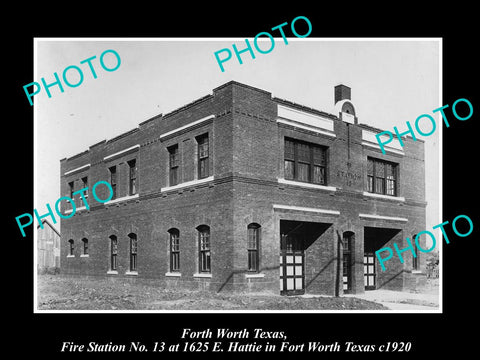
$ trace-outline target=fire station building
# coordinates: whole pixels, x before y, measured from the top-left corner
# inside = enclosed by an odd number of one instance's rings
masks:
[[[338,295],[382,288],[400,290],[412,288],[425,280],[425,260],[420,252],[403,251],[403,264],[397,256],[385,263],[386,270],[382,271],[374,252],[386,246],[402,249],[408,246],[406,239],[425,229],[424,142],[406,137],[402,148],[398,141],[389,143],[383,155],[374,135],[383,130],[360,123],[348,86],[339,85],[334,88],[334,112],[329,113],[274,97],[270,92],[232,81],[214,89],[212,93],[169,113],[148,119],[131,131],[93,145],[80,154],[61,160],[61,195],[75,198],[76,210],[71,217],[61,221],[61,270],[63,274],[138,279],[153,279],[160,286],[210,290],[263,291],[288,295],[304,293]],[[114,197],[104,204],[86,194],[89,210],[75,192],[102,180],[110,182]],[[100,199],[109,198],[109,188],[98,185],[95,192]],[[66,215],[73,213],[71,205],[63,200],[61,211]]]

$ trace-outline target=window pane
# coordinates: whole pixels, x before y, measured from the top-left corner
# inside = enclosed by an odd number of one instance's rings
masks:
[[[204,178],[209,176],[208,163],[208,158],[204,158],[199,160],[199,179]]]
[[[294,178],[294,162],[289,160],[285,160],[284,165],[285,163],[284,178],[287,179],[293,180]]]
[[[324,149],[320,147],[316,146],[314,146],[313,149],[313,158],[314,164],[321,165],[325,165],[326,163],[326,153]]]
[[[294,161],[294,142],[289,140],[285,140],[284,157],[286,159]]]
[[[373,161],[372,159],[368,159],[367,162],[367,174],[369,175],[373,175]]]
[[[385,163],[379,162],[375,162],[375,176],[378,177],[384,178],[385,177],[384,164]]]
[[[384,179],[382,178],[375,178],[375,193],[384,194]]]
[[[298,154],[298,161],[300,161],[310,163],[310,149],[309,145],[301,143],[299,143],[297,144]]]
[[[373,192],[373,176],[368,175],[367,180],[367,191],[369,192]]]
[[[386,194],[389,195],[395,195],[395,181],[388,179],[387,178],[387,183],[386,181],[387,187]]]
[[[299,163],[298,164],[298,176],[297,180],[301,181],[308,182],[310,178],[310,166],[309,164]]]
[[[209,155],[209,141],[208,136],[204,136],[200,138],[198,138],[198,153],[199,159],[207,158]]]
[[[320,166],[315,165],[314,168],[313,184],[314,183],[321,184],[325,184],[325,168]]]

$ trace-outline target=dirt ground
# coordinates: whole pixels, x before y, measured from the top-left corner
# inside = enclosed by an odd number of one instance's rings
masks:
[[[268,294],[243,294],[223,292],[219,293],[192,291],[176,289],[172,290],[158,287],[158,285],[135,282],[113,281],[102,278],[85,279],[68,277],[60,275],[38,275],[37,283],[38,291],[38,310],[366,310],[386,310],[387,308],[380,304],[375,302],[354,297],[333,297],[323,296],[311,298],[305,297],[290,297]]]

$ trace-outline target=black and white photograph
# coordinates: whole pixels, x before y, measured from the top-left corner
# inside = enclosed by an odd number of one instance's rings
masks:
[[[10,121],[21,140],[6,145],[14,156],[5,156],[5,168],[15,179],[6,192],[14,196],[6,213],[11,238],[16,245],[7,257],[12,273],[4,295],[15,294],[13,312],[20,317],[6,340],[16,350],[28,343],[42,356],[108,356],[159,357],[282,355],[317,358],[363,352],[379,356],[439,356],[453,351],[456,357],[474,350],[474,332],[464,327],[475,318],[474,294],[478,213],[475,191],[475,140],[478,114],[477,75],[469,49],[474,43],[470,15],[452,10],[449,22],[425,18],[420,10],[398,13],[359,11],[337,4],[335,11],[327,8],[263,12],[252,9],[226,16],[226,7],[213,14],[161,12],[132,8],[130,16],[98,17],[88,25],[42,21],[8,40],[20,54],[9,69],[6,104],[19,112]]]
[[[441,222],[440,130],[435,132],[439,114],[431,111],[440,107],[441,39],[277,39],[273,42],[267,37],[263,41],[191,39],[173,41],[166,39],[40,39],[36,40],[37,78],[42,74],[43,93],[36,94],[36,207],[43,220],[37,234],[49,233],[54,238],[50,257],[61,265],[40,270],[49,242],[38,242],[37,310],[171,310],[338,311],[441,310],[438,235],[418,234]],[[217,51],[236,54],[243,64],[232,57],[222,72],[213,54]],[[414,121],[427,110],[434,117]],[[205,75],[199,82],[191,82],[195,73]],[[240,44],[248,51],[233,50],[231,44]],[[407,134],[398,139],[394,127]],[[259,54],[258,50],[273,49],[270,54]],[[45,203],[55,209],[48,215]],[[60,79],[53,85],[55,69]],[[412,133],[403,119],[410,119]]]

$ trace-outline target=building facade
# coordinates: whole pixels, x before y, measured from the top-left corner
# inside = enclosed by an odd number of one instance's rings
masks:
[[[49,270],[54,271],[60,269],[60,247],[61,235],[52,225],[48,220],[44,219],[42,221],[43,228],[39,224],[37,227],[37,271],[41,272]]]
[[[404,263],[395,257],[385,263],[386,270],[382,272],[374,253],[384,246],[406,248],[406,239],[425,229],[425,205],[424,143],[405,138],[403,147],[394,140],[383,155],[374,136],[382,130],[359,124],[348,86],[340,85],[334,88],[335,112],[331,114],[274,97],[267,91],[232,81],[214,89],[212,93],[165,115],[161,114],[141,123],[138,127],[115,138],[92,145],[85,152],[61,160],[61,195],[73,197],[78,208],[73,216],[62,220],[62,274],[157,279],[159,286],[213,290],[265,291],[289,295],[306,293],[336,295],[381,288],[404,289],[414,287],[425,278],[425,262],[419,251],[417,258],[407,251],[403,253]],[[86,196],[90,209],[83,206],[78,190],[91,186],[100,180],[109,181],[113,190],[113,199],[105,203],[97,202],[89,192]],[[100,199],[109,198],[109,188],[98,185],[95,192]],[[72,214],[70,204],[64,200],[61,211]]]

